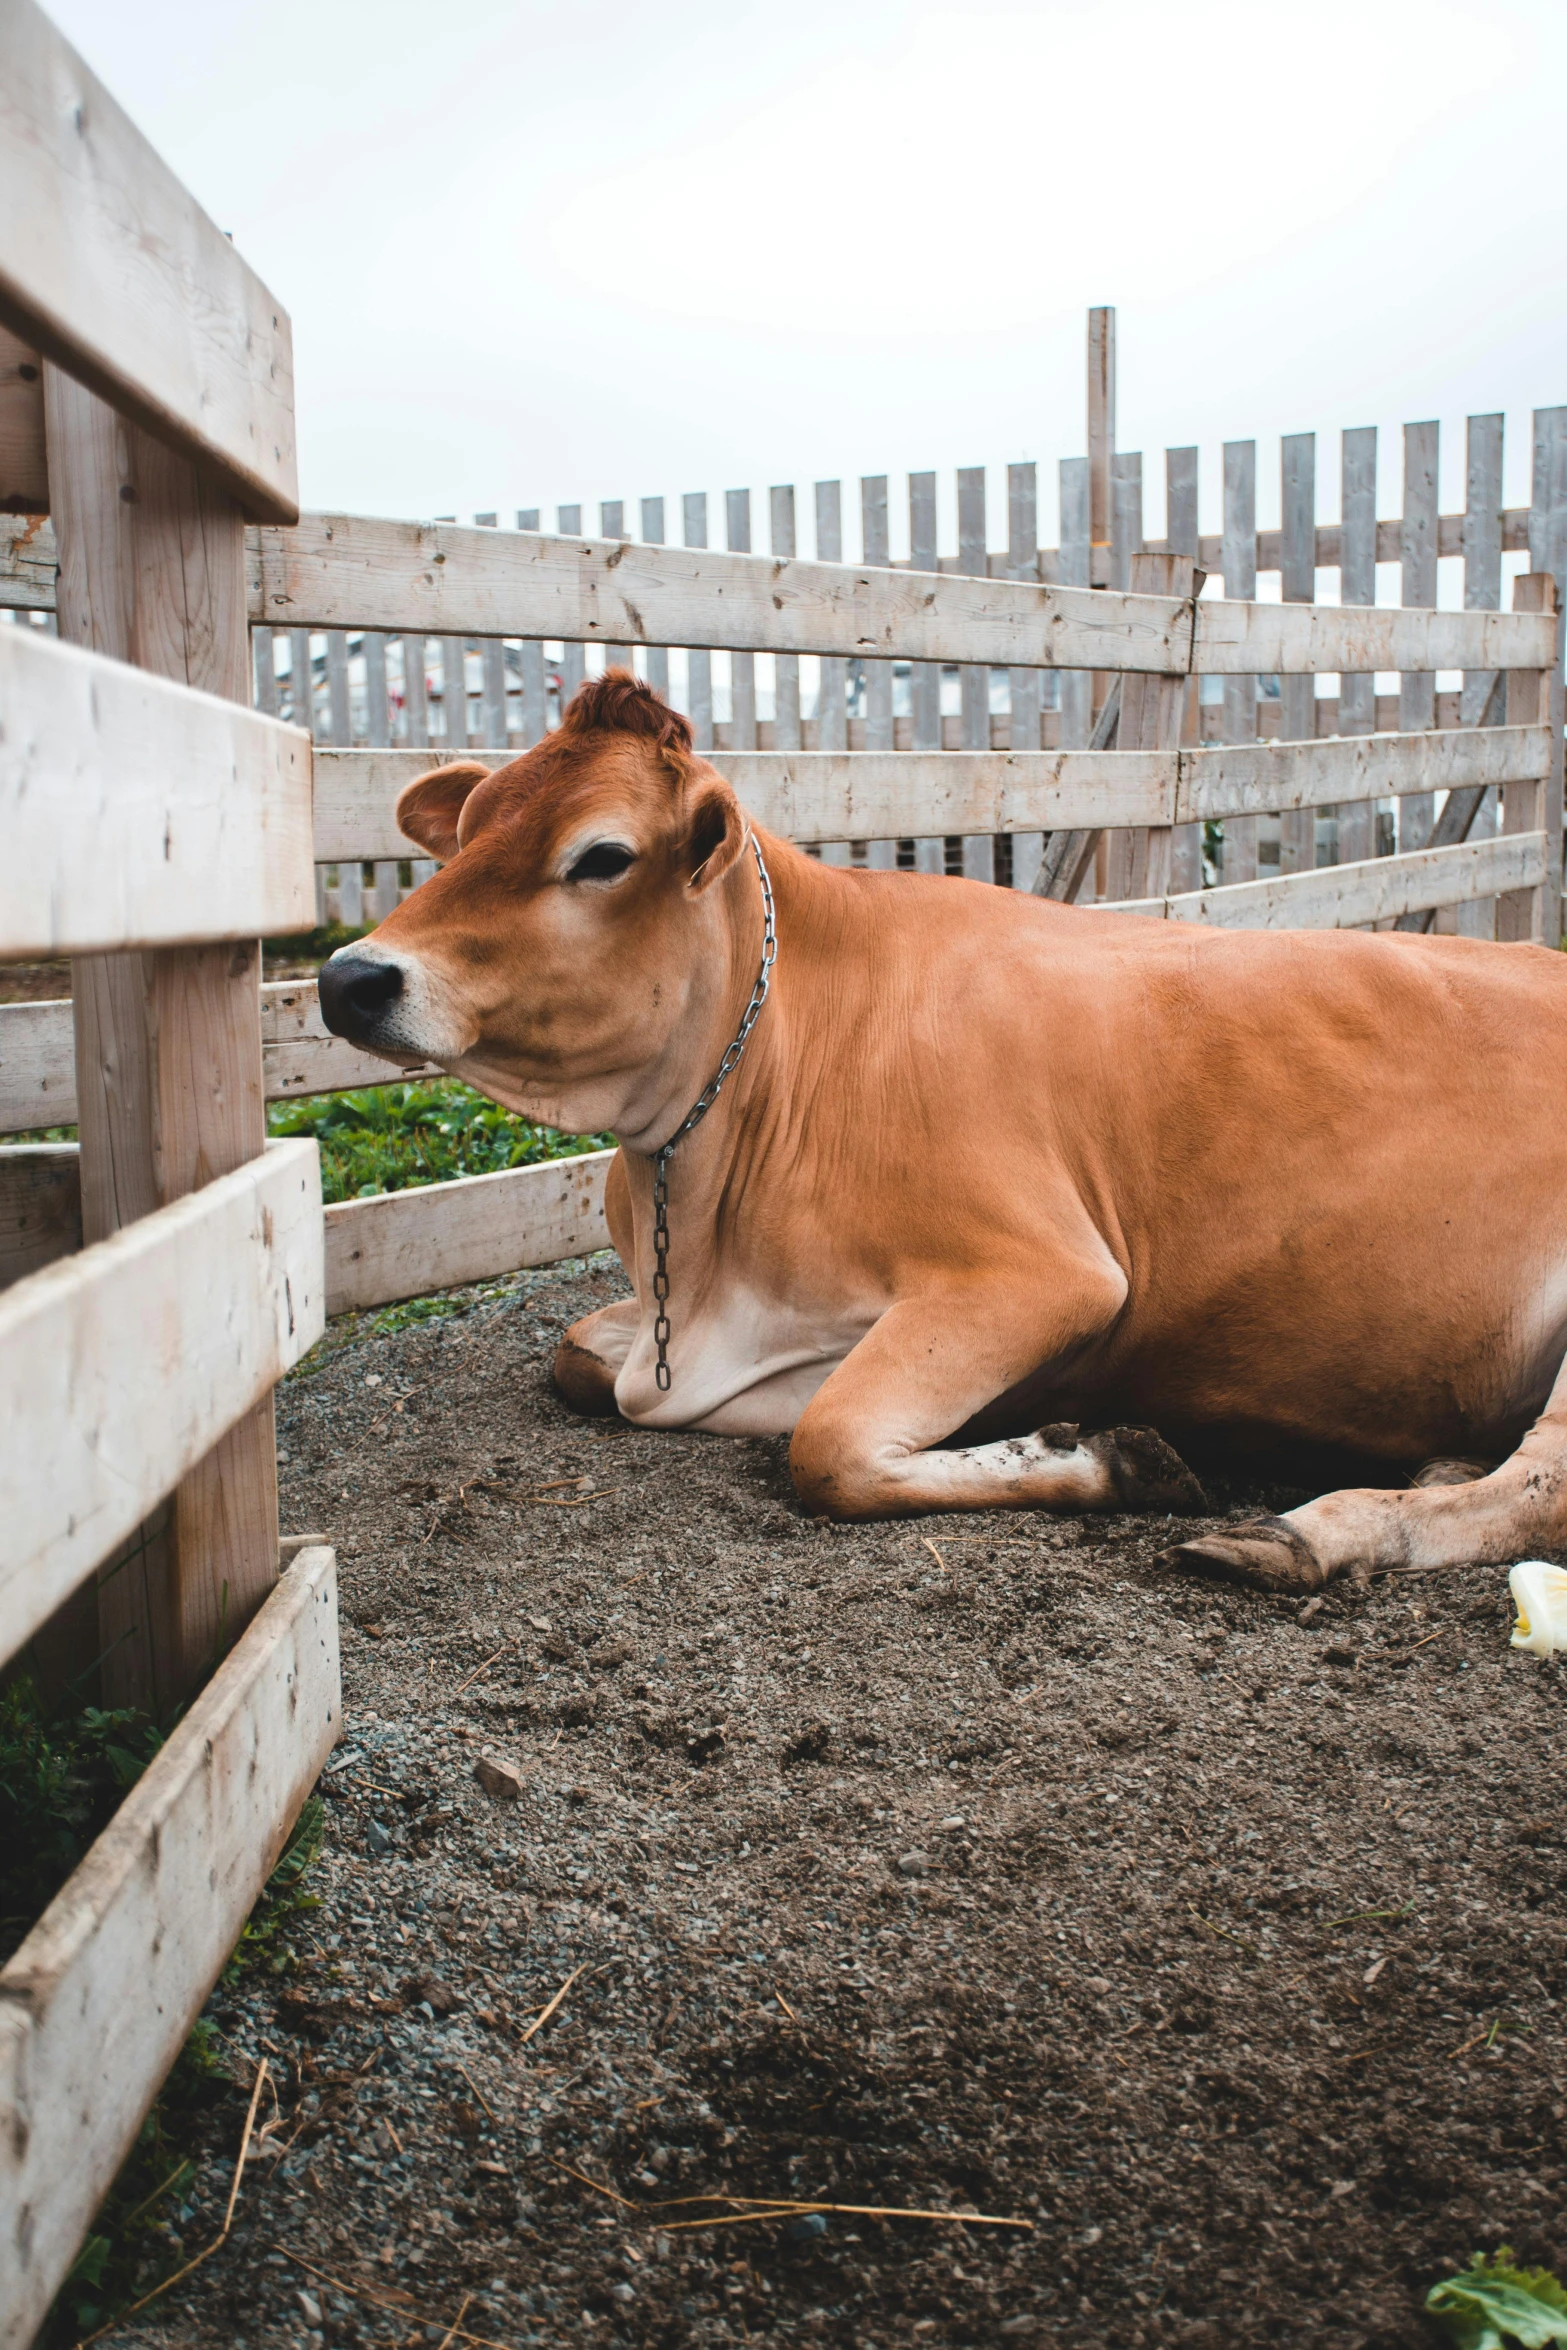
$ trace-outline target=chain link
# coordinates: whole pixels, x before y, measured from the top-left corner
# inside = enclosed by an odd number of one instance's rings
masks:
[[[657,1360],[655,1377],[658,1390],[667,1393],[673,1380],[667,1357],[671,1328],[668,1312],[669,1280],[668,1169],[675,1148],[706,1116],[743,1054],[748,1038],[766,1001],[777,952],[774,904],[770,878],[754,832],[750,837],[763,895],[764,939],[761,965],[746,1010],[715,1074],[679,1128],[654,1156],[654,1260],[653,1293],[657,1308],[654,1331]]]

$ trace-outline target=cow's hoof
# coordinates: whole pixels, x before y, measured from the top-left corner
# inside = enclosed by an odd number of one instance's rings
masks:
[[[618,1411],[615,1393],[615,1373],[609,1364],[580,1344],[567,1332],[559,1342],[552,1368],[553,1384],[558,1395],[568,1408],[584,1416],[597,1417],[615,1417]]]
[[[1413,1488],[1425,1488],[1458,1486],[1479,1481],[1492,1473],[1496,1464],[1467,1459],[1439,1458],[1427,1462],[1411,1480]]]
[[[1130,1512],[1202,1514],[1209,1506],[1198,1480],[1171,1447],[1151,1428],[1117,1427],[1086,1438],[1085,1446],[1102,1460],[1108,1472],[1119,1508]]]
[[[1248,1522],[1231,1534],[1209,1534],[1184,1543],[1163,1554],[1164,1562],[1280,1592],[1309,1592],[1322,1588],[1330,1577],[1301,1536],[1283,1520],[1275,1517]]]

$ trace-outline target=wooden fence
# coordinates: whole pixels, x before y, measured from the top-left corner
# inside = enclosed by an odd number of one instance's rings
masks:
[[[280,1580],[271,1389],[322,1330],[325,1288],[319,1172],[313,1144],[265,1143],[258,938],[309,919],[313,899],[309,735],[250,709],[244,557],[246,516],[284,524],[296,514],[288,319],[30,0],[8,0],[0,15],[0,450],[11,503],[49,506],[58,579],[58,638],[15,626],[0,634],[0,793],[8,850],[0,880],[0,958],[71,957],[80,1144],[72,1209],[46,1152],[0,1153],[0,1231],[25,1241],[29,1199],[77,1228],[75,1249],[0,1257],[0,1668],[24,1652],[59,1679],[95,1669],[110,1702],[192,1700],[183,1721],[0,1976],[0,2346],[25,2350],[271,1867],[339,1726],[335,1567],[330,1549],[304,1551]]]
[[[936,552],[934,476],[911,478],[911,558],[889,561],[884,480],[862,484],[863,563],[844,563],[838,485],[818,485],[815,559],[797,554],[793,492],[770,494],[771,554],[751,552],[748,498],[729,498],[725,550],[710,552],[699,500],[674,548],[649,501],[637,543],[606,508],[599,538],[521,531],[295,514],[288,321],[29,0],[1,11],[0,501],[8,505],[0,596],[54,623],[0,630],[0,788],[11,851],[0,879],[0,956],[73,958],[72,1000],[0,1009],[0,1132],[76,1122],[80,1147],[0,1151],[0,1433],[9,1538],[0,1573],[0,1665],[29,1643],[97,1661],[113,1698],[188,1695],[236,1628],[246,1628],[114,1823],[0,1977],[0,2350],[29,2338],[337,1731],[333,1554],[305,1551],[280,1581],[270,1388],[339,1308],[370,1305],[602,1246],[605,1153],[322,1209],[313,1146],[264,1144],[264,1100],[388,1079],[393,1070],[323,1033],[311,988],[259,985],[258,937],[308,925],[321,866],[387,897],[398,883],[397,790],[428,757],[431,639],[446,648],[442,747],[499,759],[540,736],[587,662],[631,658],[667,687],[673,650],[699,737],[761,821],[828,856],[962,871],[1163,920],[1287,927],[1470,920],[1504,940],[1559,939],[1562,854],[1561,627],[1553,581],[1567,528],[1567,410],[1537,416],[1534,506],[1501,510],[1499,419],[1472,419],[1467,514],[1437,515],[1434,427],[1409,428],[1404,517],[1378,523],[1368,435],[1345,436],[1342,520],[1315,523],[1309,435],[1285,444],[1283,529],[1256,533],[1249,445],[1227,452],[1223,539],[1198,538],[1194,453],[1169,453],[1167,540],[1142,543],[1139,461],[1113,456],[1109,314],[1094,314],[1089,457],[1063,468],[1063,547],[1036,547],[1031,469],[1012,468],[1006,554],[985,550],[983,477],[960,475],[958,555]],[[1434,563],[1462,551],[1466,610],[1435,610]],[[1374,564],[1390,550],[1404,565],[1404,605],[1374,605]],[[1500,561],[1510,545],[1532,557],[1503,614]],[[1313,603],[1315,569],[1338,566],[1341,603]],[[729,717],[714,716],[714,654],[729,664]],[[1257,603],[1255,572],[1277,565],[1284,600]],[[757,658],[771,669],[772,717],[760,713]]]

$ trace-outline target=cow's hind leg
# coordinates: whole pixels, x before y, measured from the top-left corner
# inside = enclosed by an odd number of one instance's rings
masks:
[[[1563,1366],[1544,1411],[1513,1456],[1488,1472],[1472,1462],[1433,1463],[1405,1490],[1348,1489],[1328,1494],[1284,1515],[1183,1544],[1169,1555],[1176,1561],[1267,1588],[1295,1592],[1313,1591],[1344,1574],[1360,1575],[1386,1568],[1501,1564],[1541,1552],[1567,1554],[1567,1372]]]

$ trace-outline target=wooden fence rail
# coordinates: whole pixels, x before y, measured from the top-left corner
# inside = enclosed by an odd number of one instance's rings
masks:
[[[288,318],[30,0],[5,0],[0,19],[0,454],[9,498],[48,499],[59,645],[13,625],[0,640],[0,798],[9,849],[0,883],[0,960],[70,953],[78,1151],[74,1210],[59,1152],[0,1163],[0,1242],[16,1241],[0,1311],[0,1472],[8,1535],[0,1561],[0,1667],[39,1645],[114,1702],[196,1701],[179,1729],[0,1975],[0,2350],[25,2350],[268,1872],[339,1724],[333,1559],[320,1550],[281,1594],[271,1388],[321,1330],[325,1289],[319,1168],[313,1143],[266,1147],[260,1036],[260,932],[313,906],[310,737],[252,709],[243,565],[245,520],[296,512]],[[64,1262],[39,1263],[73,1211],[83,1245]]]

